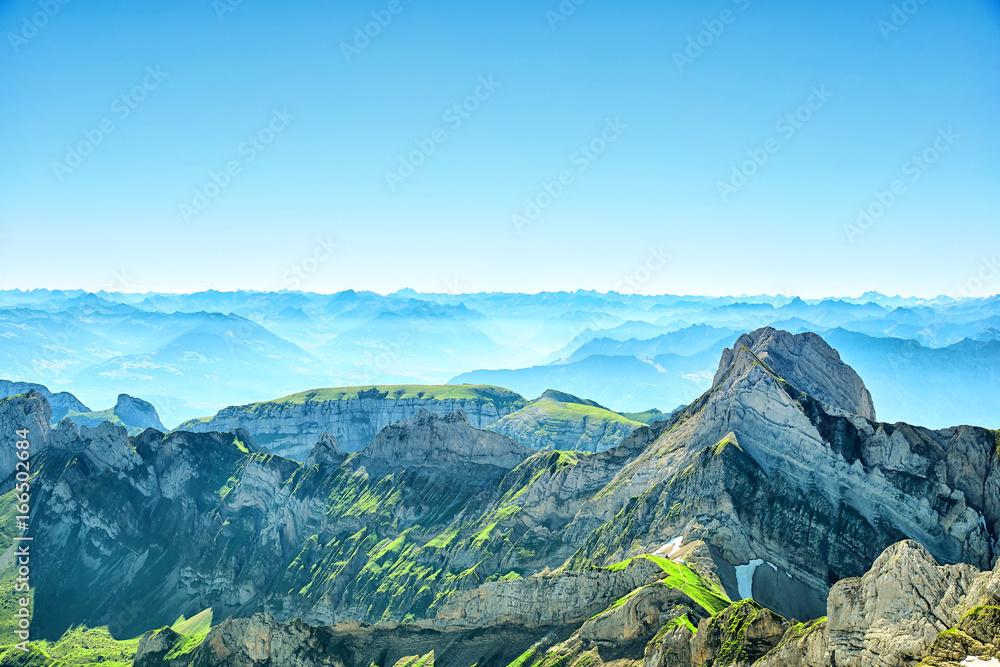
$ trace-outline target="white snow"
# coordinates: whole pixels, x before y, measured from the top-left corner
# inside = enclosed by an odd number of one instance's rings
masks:
[[[735,566],[738,588],[738,593],[741,599],[752,599],[752,585],[754,572],[756,568],[765,562],[761,559],[754,559],[743,565]]]
[[[778,567],[774,564],[770,562],[767,562],[767,565],[771,567],[773,571],[778,572]]]
[[[668,558],[672,558],[674,554],[680,550],[684,537],[679,535],[663,545],[653,553],[656,555],[661,555],[666,554]]]
[[[992,658],[988,661],[985,661],[975,656],[969,656],[964,660],[962,661],[961,665],[968,667],[996,667],[1000,666],[1000,662],[996,657]]]

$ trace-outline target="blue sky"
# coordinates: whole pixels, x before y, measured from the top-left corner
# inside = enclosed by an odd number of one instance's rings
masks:
[[[617,289],[652,293],[852,295],[871,289],[909,295],[997,293],[1000,124],[1000,2],[972,0],[797,2],[752,0],[660,3],[542,0],[470,3],[397,0],[268,3],[258,0],[104,2],[0,1],[0,128],[0,288],[69,287],[183,291],[235,288],[391,291],[405,286],[430,291]]]

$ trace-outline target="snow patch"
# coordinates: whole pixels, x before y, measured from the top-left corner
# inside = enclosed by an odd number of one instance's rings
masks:
[[[680,550],[684,537],[679,535],[663,545],[653,553],[656,555],[661,555],[666,554],[669,559]]]
[[[767,562],[767,565],[771,567],[773,571],[778,572],[778,567],[774,564],[770,562]]]
[[[752,588],[753,576],[756,568],[765,562],[761,559],[754,559],[743,565],[739,565],[735,566],[738,588],[738,593],[741,599],[752,599]]]
[[[997,658],[993,657],[989,661],[985,661],[975,656],[969,656],[960,664],[966,667],[1000,667],[1000,662]]]

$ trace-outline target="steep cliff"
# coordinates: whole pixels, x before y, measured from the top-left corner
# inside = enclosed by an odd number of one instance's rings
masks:
[[[368,445],[380,430],[400,420],[413,418],[421,408],[444,415],[461,409],[472,426],[483,428],[526,405],[527,401],[519,395],[504,389],[480,385],[406,386],[385,385],[381,386],[312,390],[273,401],[225,408],[213,417],[188,421],[175,430],[197,432],[226,431],[238,427],[245,428],[262,444],[275,453],[302,461],[323,431],[335,437],[342,451],[356,452]]]

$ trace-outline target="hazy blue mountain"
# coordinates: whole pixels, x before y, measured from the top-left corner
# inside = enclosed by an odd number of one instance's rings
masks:
[[[549,317],[541,321],[541,324],[530,339],[529,344],[537,350],[549,350],[562,347],[586,329],[602,329],[618,326],[626,322],[622,317],[601,311],[594,311],[574,310],[555,317]]]
[[[671,353],[683,356],[689,356],[714,346],[723,341],[728,343],[738,335],[736,331],[704,325],[695,325],[690,327],[644,340],[640,339],[617,340],[601,337],[584,344],[569,356],[568,361],[577,361],[593,354],[613,356],[634,356],[649,358]]]
[[[711,386],[713,358],[717,361],[719,351],[711,350],[690,356],[661,355],[649,360],[642,360],[633,356],[616,356],[594,355],[572,362],[509,370],[477,370],[456,376],[449,383],[490,384],[507,387],[525,396],[540,395],[550,387],[579,396],[586,396],[614,410],[621,412],[646,410],[653,407],[669,412],[679,405],[688,403]]]
[[[52,382],[70,378],[75,372],[111,357],[119,353],[115,345],[109,340],[86,329],[80,319],[68,314],[51,314],[43,311],[19,308],[0,310],[0,376],[32,381]]]
[[[122,355],[91,367],[77,374],[73,383],[88,389],[87,395],[99,398],[89,400],[96,404],[103,395],[105,404],[113,400],[95,388],[117,386],[120,393],[146,396],[158,405],[168,425],[235,403],[273,398],[316,383],[324,374],[322,365],[305,351],[250,321],[226,316],[218,316],[175,338],[149,353]]]
[[[380,312],[366,322],[341,333],[329,343],[316,348],[314,353],[339,364],[351,363],[355,365],[360,379],[375,380],[382,374],[409,374],[440,381],[459,370],[476,364],[503,365],[516,363],[524,359],[523,355],[507,345],[500,344],[485,333],[476,323],[488,324],[486,317],[463,306],[444,306],[413,300],[397,310]]]
[[[0,399],[26,393],[30,390],[34,390],[46,397],[52,409],[51,422],[56,425],[68,412],[87,412],[91,410],[69,392],[52,392],[46,387],[40,384],[23,382],[15,382],[0,379]]]
[[[165,429],[154,406],[146,401],[123,394],[118,397],[115,407],[100,411],[68,411],[65,416],[80,426],[96,427],[105,421],[125,427],[130,435],[137,435],[149,427],[163,432]],[[60,421],[53,416],[54,423]]]
[[[872,294],[862,298],[805,299],[780,295],[746,295],[719,297],[576,292],[427,294],[405,289],[389,295],[348,290],[333,295],[308,292],[206,291],[189,294],[127,294],[103,291],[93,295],[79,290],[0,291],[0,377],[67,388],[89,405],[109,405],[121,391],[151,399],[169,424],[233,404],[267,400],[311,386],[438,383],[482,368],[519,378],[508,383],[502,375],[487,380],[534,396],[551,387],[597,398],[613,408],[669,410],[694,398],[704,388],[715,361],[671,358],[689,356],[724,339],[710,340],[722,332],[736,333],[763,326],[822,334],[838,327],[874,338],[913,339],[926,348],[949,347],[967,338],[985,343],[1000,338],[1000,297],[955,300],[949,297],[918,299]],[[957,398],[964,389],[939,397],[946,385],[909,386],[922,397],[902,400],[903,392],[888,390],[881,402],[892,412],[900,402],[900,417],[919,422],[925,414],[933,425],[966,418],[969,413],[949,408],[973,404]],[[971,391],[983,390],[974,364],[960,365],[951,377]],[[877,368],[872,390],[880,391]],[[874,365],[879,351],[868,353]],[[920,401],[934,409],[916,409]],[[960,360],[971,354],[951,352]],[[128,386],[114,384],[127,377]]]
[[[823,336],[839,351],[843,360],[854,368],[864,377],[879,411],[879,417],[886,421],[906,421],[934,428],[976,423],[993,428],[1000,428],[1000,403],[997,399],[997,390],[1000,385],[1000,340],[975,341],[970,339],[942,348],[928,348],[915,341],[884,337],[873,337],[836,328]]]

